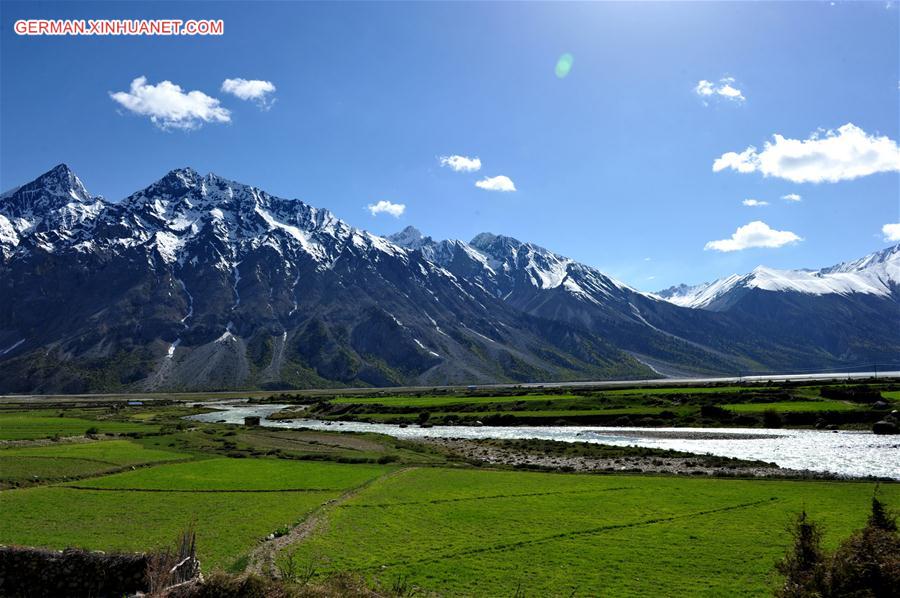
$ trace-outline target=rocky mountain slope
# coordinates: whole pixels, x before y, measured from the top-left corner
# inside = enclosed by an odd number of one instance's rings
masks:
[[[32,182],[0,195],[0,392],[76,392],[125,389],[162,390],[505,382],[636,377],[839,364],[898,348],[896,339],[848,336],[817,347],[804,329],[773,338],[765,320],[731,310],[691,309],[633,289],[589,267],[529,243],[485,232],[471,241],[435,241],[410,228],[387,239],[356,229],[327,212],[300,201],[275,197],[258,188],[187,169],[174,170],[154,184],[116,203],[92,196],[69,168],[62,164]],[[898,302],[893,294],[893,312],[880,303],[864,307],[892,318]]]

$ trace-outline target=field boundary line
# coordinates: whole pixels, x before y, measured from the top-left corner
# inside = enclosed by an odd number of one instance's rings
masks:
[[[736,510],[755,507],[766,504],[772,504],[783,500],[776,497],[711,509],[619,524],[612,524],[568,532],[563,532],[535,538],[458,551],[437,556],[365,566],[350,569],[357,571],[375,570],[390,567],[417,565],[437,562],[449,559],[475,555],[490,552],[499,552],[547,543],[552,541],[593,535],[617,530],[661,524],[688,518],[706,516]]]
[[[58,486],[64,488],[83,491],[131,492],[162,493],[300,493],[307,492],[311,493],[322,492],[336,492],[342,490],[339,488],[296,488],[274,489],[183,489],[175,488],[171,489],[155,488],[131,488],[109,487],[96,487],[77,485]]]
[[[555,491],[513,494],[505,494],[439,499],[424,501],[394,502],[388,503],[354,504],[343,504],[337,506],[340,508],[388,508],[398,506],[432,505],[450,503],[484,500],[511,498],[522,498],[543,496],[560,495],[599,494],[600,493],[633,489],[634,487],[623,486],[625,487],[617,487],[601,489],[562,491]]]
[[[65,486],[59,485],[68,482],[99,478],[135,470],[139,468],[149,468],[158,466],[183,463],[203,460],[190,456],[184,459],[180,459],[161,461],[156,461],[123,465],[113,464],[115,467],[96,472],[92,472],[82,475],[67,476],[56,478],[46,478],[42,479],[37,483],[27,483],[17,486],[3,487],[4,480],[0,477],[0,490],[7,491],[21,490],[38,487],[50,487],[71,488],[75,486]]]
[[[14,455],[11,457],[4,455],[0,450],[0,459],[4,458],[13,459],[53,459],[74,460],[90,462],[117,467],[122,465],[118,463],[85,457],[59,456],[35,455]]]
[[[325,502],[313,510],[287,534],[273,539],[264,541],[250,552],[247,565],[245,571],[268,576],[274,578],[278,577],[275,560],[279,551],[292,544],[303,541],[314,533],[321,530],[327,522],[327,514],[331,510],[353,498],[373,484],[416,469],[416,467],[403,467],[370,479],[357,486],[347,490],[339,496]]]

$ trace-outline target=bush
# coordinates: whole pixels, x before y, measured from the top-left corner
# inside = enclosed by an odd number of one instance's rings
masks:
[[[702,417],[714,419],[724,419],[729,418],[733,415],[729,411],[716,405],[703,405],[700,409],[700,413]]]
[[[828,597],[849,596],[878,598],[900,596],[900,538],[895,517],[887,511],[877,497],[873,497],[871,514],[865,527],[843,542],[831,557],[825,556],[820,547],[821,534],[816,524],[808,520],[805,512],[801,513],[792,530],[794,546],[776,567],[786,578],[783,585],[775,595],[789,597]]]
[[[780,414],[773,409],[768,409],[763,412],[763,424],[765,428],[781,428],[783,424],[782,418]]]
[[[99,434],[99,429],[95,426],[91,426],[85,431],[85,435],[88,436],[93,436]]]
[[[790,529],[793,540],[793,545],[781,562],[777,564],[776,568],[785,578],[784,585],[776,592],[776,596],[793,598],[825,596],[826,580],[825,556],[821,548],[821,531],[818,525],[809,519],[806,512],[802,511]]]
[[[859,385],[855,386],[826,386],[821,389],[820,395],[824,398],[839,400],[846,400],[859,403],[873,403],[882,399],[881,393],[867,385]]]

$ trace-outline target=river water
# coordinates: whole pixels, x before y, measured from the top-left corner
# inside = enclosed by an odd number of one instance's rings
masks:
[[[220,411],[188,417],[197,421],[242,424],[245,416],[260,416],[262,426],[270,427],[355,432],[375,432],[403,439],[427,438],[498,439],[542,439],[569,442],[588,442],[620,446],[641,446],[772,462],[787,468],[830,473],[846,477],[874,476],[900,479],[900,436],[875,435],[867,432],[740,428],[658,428],[571,426],[440,426],[426,427],[356,422],[328,422],[310,419],[268,420],[268,416],[282,409],[288,405],[255,405],[219,402],[206,405]]]

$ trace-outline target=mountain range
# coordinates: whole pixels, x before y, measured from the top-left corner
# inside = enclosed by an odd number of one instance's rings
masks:
[[[646,294],[589,267],[536,245],[485,232],[469,241],[435,240],[410,227],[386,238],[352,227],[329,212],[212,174],[201,175],[190,168],[175,169],[148,187],[116,203],[91,195],[69,167],[61,164],[31,182],[0,195],[0,393],[35,393],[134,390],[193,390],[459,384],[554,381],[839,368],[900,358],[900,245],[820,271],[762,269],[695,287],[682,286]]]

